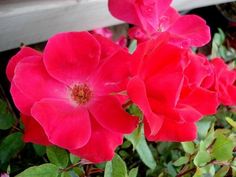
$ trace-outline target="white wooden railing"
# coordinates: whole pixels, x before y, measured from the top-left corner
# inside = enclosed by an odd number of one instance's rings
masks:
[[[20,43],[31,44],[47,40],[52,34],[63,31],[82,30],[90,30],[95,28],[114,25],[122,22],[112,17],[109,13],[107,7],[107,0],[0,0],[0,51],[2,51],[14,48],[19,47]],[[235,0],[174,0],[172,5],[179,10],[185,10],[210,5],[233,1]]]

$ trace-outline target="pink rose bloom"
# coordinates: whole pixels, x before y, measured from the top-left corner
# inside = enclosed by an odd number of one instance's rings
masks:
[[[116,97],[117,93],[123,91],[127,78],[129,75],[128,67],[130,57],[127,51],[100,36],[90,34],[86,32],[71,32],[58,34],[49,39],[43,54],[29,48],[22,48],[10,61],[7,68],[7,73],[8,77],[11,82],[11,94],[16,106],[22,114],[22,119],[25,126],[25,141],[46,145],[51,144],[64,148],[75,154],[92,162],[96,163],[112,159],[116,147],[122,143],[123,134],[132,132],[136,127],[138,120],[136,117],[131,116],[123,110],[122,106]]]
[[[128,94],[132,101],[141,109],[144,114],[144,123],[145,135],[149,141],[190,141],[195,140],[197,132],[195,122],[202,118],[204,115],[215,114],[218,104],[216,92],[210,90],[201,86],[201,84],[206,77],[213,74],[206,62],[204,57],[197,56],[190,51],[168,43],[168,35],[162,35],[157,39],[148,41],[140,44],[133,55],[133,62],[131,66],[131,71],[133,75],[128,84],[127,89]]]
[[[135,27],[131,28],[129,32],[131,38],[137,39],[140,42],[150,39],[159,35],[163,32],[169,32],[171,35],[170,42],[176,45],[183,47],[187,47],[192,46],[199,47],[204,45],[210,41],[210,28],[206,24],[204,20],[198,16],[194,15],[180,15],[174,8],[170,7],[172,0],[113,0],[109,0],[109,9],[112,15],[117,18],[124,21],[135,25]]]

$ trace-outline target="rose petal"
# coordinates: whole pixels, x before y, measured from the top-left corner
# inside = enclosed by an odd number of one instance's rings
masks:
[[[15,68],[18,63],[18,62],[27,57],[35,56],[39,56],[43,55],[39,52],[29,47],[22,47],[18,53],[9,60],[6,70],[6,74],[9,81],[11,81],[14,75]]]
[[[121,47],[120,46],[116,44],[112,41],[111,40],[106,38],[102,36],[97,34],[93,34],[93,35],[100,44],[101,48],[101,52],[100,63],[108,57],[111,56],[119,50],[121,50]]]
[[[25,115],[30,116],[31,116],[31,108],[34,103],[34,99],[33,99],[27,95],[23,93],[20,89],[18,89],[13,80],[11,83],[11,85],[10,92],[15,105],[19,111]]]
[[[79,107],[73,107],[71,104],[64,100],[48,99],[43,99],[33,105],[32,110],[32,115],[40,124],[43,128],[51,143],[64,148],[70,149],[74,149],[79,148],[83,146],[88,142],[91,135],[91,126],[88,112],[85,108]]]
[[[163,73],[159,73],[153,76],[148,78],[146,82],[145,81],[146,85],[147,93],[148,97],[151,97],[155,99],[165,106],[174,106],[177,104],[182,87],[184,79],[183,73],[181,72],[165,72]]]
[[[136,10],[139,18],[141,22],[141,27],[147,31],[150,32],[155,31],[158,26],[159,22],[159,19],[164,12],[168,9],[172,0],[138,0],[136,1],[135,2]]]
[[[130,69],[132,75],[140,74],[142,71],[146,71],[147,69],[147,73],[152,67],[158,67],[153,63],[157,63],[161,61],[165,61],[161,58],[159,58],[157,59],[156,57],[159,57],[161,54],[156,54],[157,56],[155,56],[155,53],[155,52],[160,51],[158,52],[163,51],[159,49],[168,42],[169,38],[169,34],[167,33],[162,33],[162,34],[155,38],[156,39],[149,40],[138,45],[136,50],[135,51],[132,56],[132,59]],[[150,54],[153,57],[149,57]],[[163,54],[167,54],[165,53],[161,53]],[[163,64],[166,65],[166,64],[167,63]],[[172,57],[175,55],[171,56]],[[165,59],[167,58],[166,56]]]
[[[91,137],[89,141],[84,147],[74,150],[70,150],[70,152],[80,157],[90,161],[94,163],[98,163],[111,160],[113,158],[115,149],[118,145],[122,144],[123,137],[122,134],[116,133],[112,131],[105,129],[101,126],[99,124],[93,117],[91,120],[92,132]]]
[[[230,93],[231,101],[231,103],[227,105],[234,106],[236,105],[236,86],[234,86],[230,85],[228,88],[228,93]]]
[[[182,49],[173,45],[169,44],[166,42],[161,45],[160,45],[147,55],[143,61],[143,73],[146,77],[151,76],[157,73],[164,72],[168,73],[169,72],[182,71],[186,67],[189,62],[189,58],[185,57],[185,55],[187,51],[186,49]]]
[[[67,98],[68,96],[68,89],[65,84],[60,83],[56,80],[49,76],[44,67],[41,57],[28,57],[19,62],[15,70],[15,74],[13,80],[13,81],[15,85],[23,94],[19,95],[15,94],[13,88],[12,91],[13,99],[19,102],[23,103],[24,97],[21,96],[26,95],[30,100],[34,102],[38,101],[43,98]],[[23,99],[18,101],[16,99]],[[14,97],[15,95],[17,97],[15,98]],[[17,106],[21,107],[20,105]],[[26,114],[29,115],[28,113]]]
[[[130,74],[129,69],[130,61],[131,57],[130,54],[122,49],[118,51],[109,58],[107,58],[104,62],[99,68],[99,69],[92,79],[94,81],[91,81],[96,89],[97,87],[97,92],[100,92],[100,94],[104,92],[111,91],[120,91],[119,86],[121,82],[127,80]]]
[[[136,7],[135,9],[134,1],[120,0],[109,0],[108,3],[109,10],[111,14],[115,17],[128,23],[139,25],[141,24],[140,20],[137,14]]]
[[[168,31],[169,27],[177,21],[180,17],[181,16],[177,10],[171,7],[169,7],[159,18],[159,31],[161,32]]]
[[[145,134],[148,140],[151,141],[169,141],[174,142],[192,141],[196,138],[197,134],[197,129],[195,124],[193,123],[177,123],[172,120],[167,120],[165,119],[161,128],[158,133],[154,136],[150,136],[149,132],[146,128],[145,133]]]
[[[148,126],[149,126],[151,130],[150,134],[153,135],[157,134],[162,125],[163,121],[162,117],[159,116],[152,112],[147,96],[146,89],[144,83],[141,79],[137,77],[133,77],[129,82],[127,87],[127,91],[130,98],[134,103],[135,104],[142,110],[146,120],[147,120]]]
[[[90,105],[89,110],[96,120],[105,128],[109,130],[121,133],[130,133],[136,128],[138,121],[137,117],[131,116],[126,112],[123,109],[117,98],[113,96],[102,96],[98,98],[97,97],[93,104]]]
[[[173,42],[175,43],[183,47],[189,48],[187,47],[192,46],[198,47],[202,46],[208,43],[210,40],[211,39],[210,30],[209,26],[207,26],[205,20],[204,21],[201,17],[194,15],[186,15],[182,16],[173,24],[171,26],[168,30],[171,34],[172,32],[172,40],[177,42]]]
[[[71,32],[67,33],[61,33],[56,35],[49,39],[44,51],[43,61],[49,74],[60,81],[70,85],[77,81],[84,82],[95,69],[98,65],[100,56],[100,46],[96,39],[92,35],[87,32]]]
[[[216,92],[211,91],[203,88],[197,87],[196,88],[192,88],[191,92],[189,94],[186,98],[181,99],[179,103],[188,105],[194,108],[202,114],[205,115],[209,115],[214,114],[217,112],[217,108],[219,104]]]
[[[213,74],[209,67],[209,65],[205,65],[206,61],[207,63],[207,58],[205,57],[200,56],[190,53],[189,52],[189,57],[191,62],[190,63],[187,67],[184,72],[187,77],[189,84],[192,85],[200,86],[204,79],[208,76],[212,74]]]
[[[191,122],[195,122],[200,120],[203,116],[202,114],[192,107],[191,106],[178,104],[177,108],[175,110],[178,112],[182,119],[189,123]]]
[[[46,145],[51,145],[51,144],[48,139],[43,129],[39,123],[32,117],[30,116],[26,116],[22,114],[21,113],[21,118],[24,125],[24,141],[27,142],[31,142],[33,143],[48,146]]]

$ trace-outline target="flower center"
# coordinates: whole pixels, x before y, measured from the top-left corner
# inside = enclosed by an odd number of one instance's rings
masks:
[[[75,86],[74,84],[72,91],[71,96],[74,101],[78,104],[83,105],[87,103],[91,98],[92,96],[92,92],[88,86],[86,85],[88,84],[76,84]]]

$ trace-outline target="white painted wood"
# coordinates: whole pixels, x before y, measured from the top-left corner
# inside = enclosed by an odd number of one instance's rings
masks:
[[[117,24],[122,22],[113,18],[109,13],[106,4],[106,0],[49,0],[32,1],[28,0],[16,0],[12,1],[10,0],[6,0],[6,5],[0,0],[0,51],[8,50],[9,49],[18,47],[22,43],[27,44],[31,44],[47,40],[50,36],[56,33],[64,31],[75,31],[88,30],[100,27],[108,26]]]
[[[178,9],[179,10],[187,10],[195,8],[207,6],[219,4],[228,2],[232,2],[236,0],[173,0],[172,5],[174,7]]]
[[[90,30],[96,28],[118,24],[122,22],[114,18],[109,14],[107,6],[107,0],[0,0],[0,51],[2,51],[14,48],[19,47],[20,43],[31,44],[47,40],[53,34],[64,31],[73,31]],[[175,7],[179,10],[184,10],[219,3],[232,1],[234,0],[174,0],[173,5]]]

